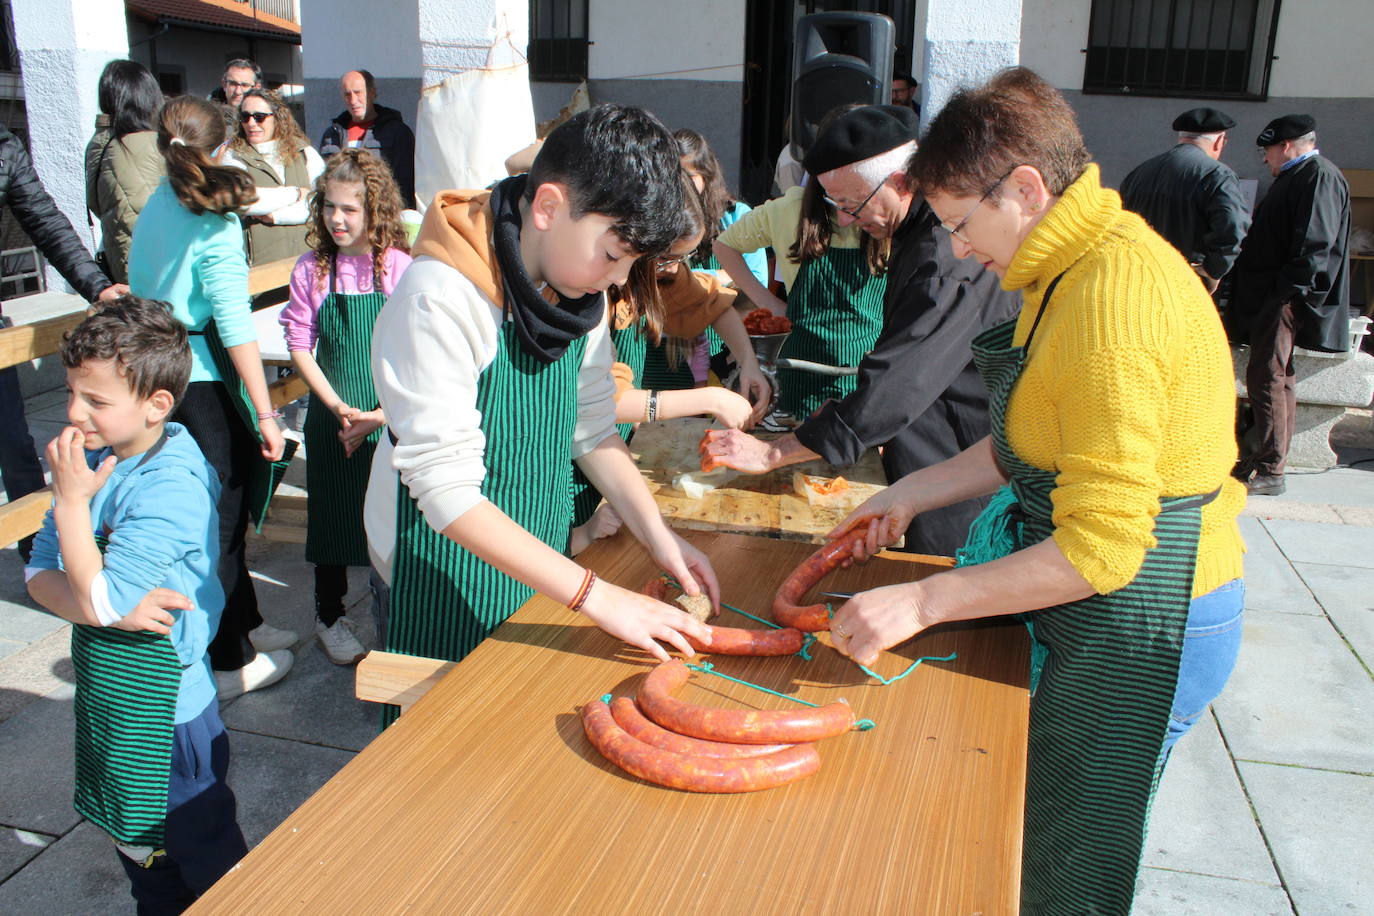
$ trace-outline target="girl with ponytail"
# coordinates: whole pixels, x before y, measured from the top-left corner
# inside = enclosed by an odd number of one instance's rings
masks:
[[[245,561],[244,542],[250,509],[262,510],[267,492],[256,486],[270,478],[262,473],[267,463],[282,459],[285,444],[269,396],[250,308],[247,265],[238,211],[257,199],[252,179],[240,169],[216,165],[215,158],[226,139],[223,119],[213,103],[187,95],[167,101],[157,118],[157,146],[166,163],[167,179],[152,193],[136,225],[129,257],[129,283],[136,296],[170,302],[173,314],[189,331],[193,361],[190,384],[172,419],[186,426],[221,479],[218,575],[225,594],[224,611],[209,653],[221,700],[271,684],[286,674],[295,658],[287,648],[297,642],[296,634],[263,623]]]

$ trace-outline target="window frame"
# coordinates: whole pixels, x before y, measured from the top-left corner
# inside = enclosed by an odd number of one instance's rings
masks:
[[[1208,64],[1204,62],[1201,84],[1169,86],[1167,80],[1108,83],[1104,76],[1110,64],[1100,64],[1095,56],[1100,50],[1091,43],[1103,16],[1111,17],[1112,7],[1127,7],[1127,0],[1091,0],[1088,30],[1083,51],[1085,55],[1082,90],[1084,94],[1101,95],[1267,101],[1282,0],[1255,0],[1254,26],[1247,40],[1243,89],[1229,89],[1206,79]],[[1101,53],[1122,52],[1127,62],[1132,54],[1163,54],[1166,68],[1171,54],[1229,53],[1230,48],[1174,48],[1172,41],[1185,4],[1191,6],[1192,0],[1143,0],[1153,6],[1148,19],[1152,23],[1159,8],[1164,8],[1166,41],[1164,47],[1152,47],[1147,44],[1105,45],[1100,47]],[[1135,16],[1138,0],[1131,0],[1128,15]],[[1265,6],[1272,3],[1272,10],[1266,15]],[[1104,75],[1095,74],[1094,69],[1102,70]]]
[[[589,74],[588,49],[592,43],[589,37],[589,8],[592,0],[542,0],[550,6],[557,5],[563,7],[566,34],[545,34],[541,36],[541,32],[555,33],[559,31],[557,22],[545,23],[540,15],[541,0],[529,0],[529,42],[527,52],[531,80],[536,82],[577,83],[587,80]],[[580,3],[581,11],[580,34],[573,34],[580,29],[574,25],[573,6]]]

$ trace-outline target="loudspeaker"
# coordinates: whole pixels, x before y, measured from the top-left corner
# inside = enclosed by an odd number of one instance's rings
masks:
[[[889,104],[895,45],[895,27],[892,19],[880,14],[853,12],[827,12],[803,16],[798,20],[794,45],[791,114],[791,146],[793,155],[799,162],[816,137],[818,125],[828,112],[843,103]]]

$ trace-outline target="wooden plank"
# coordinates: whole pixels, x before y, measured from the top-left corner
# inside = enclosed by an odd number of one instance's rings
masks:
[[[696,500],[674,487],[674,478],[685,472],[700,470],[698,442],[713,422],[702,418],[683,418],[640,425],[629,447],[665,519],[675,528],[772,536],[821,544],[826,534],[864,501],[887,485],[876,450],[867,452],[858,465],[842,468],[819,460],[790,466],[760,475],[737,474]],[[830,506],[813,506],[793,490],[793,474],[799,472],[829,480],[841,475],[851,484],[845,498]]]
[[[271,383],[268,389],[273,408],[278,409],[300,398],[309,392],[308,385],[300,375],[291,375]]]
[[[50,486],[0,506],[0,546],[7,546],[35,533],[41,528],[44,516],[52,503],[52,491]]]
[[[77,326],[86,316],[86,310],[72,313],[24,325],[0,329],[0,369],[22,364],[58,352],[65,334]]]
[[[303,526],[265,522],[255,534],[262,539],[280,543],[305,544],[307,531]]]
[[[927,663],[891,686],[878,686],[820,640],[811,658],[711,659],[720,670],[815,703],[843,697],[878,727],[820,743],[821,771],[794,785],[747,795],[720,796],[671,791],[636,780],[607,764],[585,740],[578,716],[579,705],[604,693],[633,694],[650,662],[544,596],[536,596],[434,686],[192,907],[191,914],[360,912],[391,913],[729,914],[862,913],[1016,913],[1028,708],[1026,636],[1023,626],[944,626],[882,656],[874,669],[891,676],[917,656],[959,653],[956,661]],[[780,581],[811,548],[793,541],[688,532],[687,538],[711,556],[727,601],[755,612],[765,609]],[[654,567],[639,545],[623,535],[595,544],[580,557],[610,582],[637,587]],[[700,673],[679,692],[685,700],[719,706],[788,707],[788,702]],[[877,559],[830,576],[827,588],[856,589],[903,581],[931,570],[920,563]],[[727,612],[721,622],[751,626]]]
[[[297,258],[288,258],[255,266],[250,269],[248,286],[250,296],[256,297],[268,292],[287,286]]]
[[[380,651],[372,651],[359,662],[356,668],[355,697],[364,701],[397,705],[405,711],[441,680],[457,663]]]

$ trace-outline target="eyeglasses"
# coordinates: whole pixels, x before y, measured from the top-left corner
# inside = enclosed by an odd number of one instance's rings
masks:
[[[222,84],[226,89],[231,88],[235,88],[243,90],[248,90],[254,88],[256,84],[248,82],[242,82],[234,81],[226,78],[222,80]]]
[[[673,269],[687,261],[690,255],[685,255],[681,256],[659,256],[655,258],[655,270],[662,272],[666,272],[671,269]]]
[[[860,214],[866,206],[886,182],[880,182],[857,207],[852,210],[842,206],[838,202],[826,195],[822,195],[823,200],[828,204],[834,207],[837,211],[842,212],[854,219],[858,219]]]
[[[966,244],[972,244],[968,237],[964,234],[964,230],[971,219],[988,197],[1002,185],[1018,165],[1011,168],[983,193],[975,204],[961,221],[952,228],[943,223],[939,224],[953,236],[958,238]]]
[[[239,116],[240,123],[246,124],[251,120],[260,125],[273,116],[271,112],[264,112],[260,111],[254,112],[244,111],[240,111]]]

